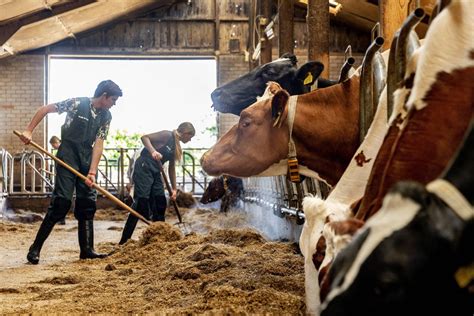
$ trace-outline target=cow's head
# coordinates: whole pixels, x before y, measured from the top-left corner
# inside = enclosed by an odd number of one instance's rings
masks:
[[[214,146],[205,153],[201,159],[201,163],[204,170],[210,175],[216,176],[222,174],[227,174],[239,177],[246,177],[261,173],[273,164],[285,159],[288,151],[288,127],[286,123],[287,112],[286,107],[289,95],[284,89],[273,89],[274,96],[270,97],[262,98],[250,107],[241,112],[239,123],[232,127]],[[270,83],[269,87],[278,87]]]
[[[255,102],[257,97],[263,94],[266,87],[267,82],[272,81],[278,82],[290,95],[295,95],[309,92],[311,87],[325,67],[319,62],[308,62],[298,69],[296,67],[296,57],[292,54],[287,56],[260,66],[248,73],[215,89],[211,95],[214,109],[223,113],[231,113],[236,115],[240,115],[241,111]]]
[[[452,306],[456,306],[456,310],[460,315],[472,308],[472,293],[469,294],[469,287],[463,287],[456,280],[457,270],[473,260],[472,245],[468,241],[474,234],[474,220],[465,222],[436,196],[430,193],[420,184],[404,182],[397,185],[385,198],[382,209],[365,224],[365,229],[344,249],[338,254],[328,273],[332,281],[331,290],[322,306],[323,310],[322,315],[375,315],[432,314],[449,314]]]
[[[208,185],[200,200],[201,203],[205,204],[217,201],[218,200],[223,197],[225,193],[224,182],[223,177],[221,176],[211,180]]]

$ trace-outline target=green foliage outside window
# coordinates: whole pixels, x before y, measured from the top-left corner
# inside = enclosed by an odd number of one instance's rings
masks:
[[[123,149],[132,148],[138,148],[142,146],[141,139],[142,134],[136,133],[129,133],[125,130],[114,130],[110,131],[105,143],[104,147],[107,149],[118,149],[116,150],[104,150],[104,155],[110,160],[114,160],[118,159],[120,155],[119,148],[125,148]],[[133,155],[133,152],[129,153]]]

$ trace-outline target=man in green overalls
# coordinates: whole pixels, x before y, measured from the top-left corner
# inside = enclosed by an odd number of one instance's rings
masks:
[[[87,177],[89,181],[86,183],[61,165],[57,165],[56,169],[55,186],[53,191],[50,205],[43,221],[37,233],[35,240],[29,249],[27,260],[33,264],[37,264],[42,246],[56,223],[65,217],[71,205],[74,191],[76,189],[76,197],[74,211],[75,217],[78,221],[78,234],[81,259],[94,258],[102,258],[106,255],[96,253],[93,246],[93,220],[96,209],[97,191],[91,187],[95,181],[99,162],[103,151],[104,141],[107,135],[111,119],[110,109],[122,94],[120,87],[111,80],[105,80],[98,85],[93,98],[85,97],[74,98],[40,107],[21,136],[22,141],[27,144],[32,140],[32,133],[35,128],[47,114],[56,112],[60,114],[66,111],[67,115],[61,130],[62,142],[57,153],[57,157]]]
[[[138,158],[134,163],[134,169],[132,177],[134,185],[134,201],[132,208],[148,219],[151,215],[151,221],[164,221],[167,203],[159,165],[168,162],[168,172],[173,192],[170,198],[176,200],[176,182],[175,161],[181,161],[182,153],[180,141],[187,144],[195,134],[194,126],[190,122],[185,122],[180,124],[177,130],[171,131],[166,130],[142,136],[141,139],[144,146]],[[123,244],[130,239],[137,224],[138,218],[130,214],[125,225],[119,244]]]

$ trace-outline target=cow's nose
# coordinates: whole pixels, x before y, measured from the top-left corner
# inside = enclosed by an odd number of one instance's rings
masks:
[[[222,90],[218,89],[215,89],[211,94],[211,98],[213,101],[217,99],[219,99],[222,94]]]
[[[201,155],[200,161],[201,167],[204,163],[206,158],[205,157],[207,153],[206,151],[202,156]]]

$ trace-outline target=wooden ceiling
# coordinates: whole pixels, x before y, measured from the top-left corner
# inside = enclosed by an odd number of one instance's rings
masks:
[[[341,21],[358,28],[366,30],[371,30],[375,23],[379,22],[379,8],[378,6],[379,0],[329,0],[329,2],[340,4],[341,7],[334,19]],[[425,11],[428,17],[430,17],[437,0],[420,0],[420,5]],[[303,7],[307,5],[308,0],[297,0],[296,4]],[[405,2],[409,1],[413,10],[417,1],[413,0],[404,0]],[[421,30],[426,29],[426,26],[421,28]],[[392,1],[396,0],[389,0]]]

